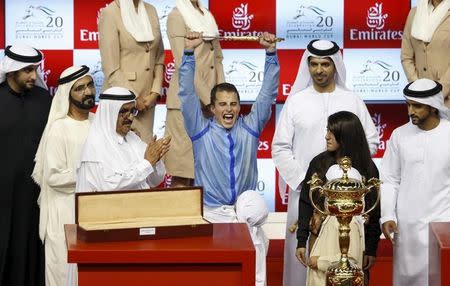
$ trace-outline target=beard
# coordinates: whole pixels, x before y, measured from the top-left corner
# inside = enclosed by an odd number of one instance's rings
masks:
[[[71,95],[69,98],[71,103],[73,104],[77,107],[84,110],[89,110],[95,106],[95,96],[93,95],[86,95],[81,99],[83,100],[79,101],[75,100]]]
[[[36,80],[28,80],[26,81],[18,79],[20,78],[14,77],[13,80],[15,84],[16,84],[20,91],[25,92],[31,90],[35,85]]]
[[[421,118],[417,116],[410,116],[411,122],[412,124],[417,125],[422,125],[429,117],[430,116],[423,117]]]

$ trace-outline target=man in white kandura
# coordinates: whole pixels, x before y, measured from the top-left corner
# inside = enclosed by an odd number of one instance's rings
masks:
[[[119,87],[111,87],[101,94],[98,108],[81,155],[81,163],[78,170],[76,192],[90,192],[120,190],[145,189],[159,185],[163,180],[165,173],[164,163],[160,160],[169,148],[170,137],[159,139],[154,138],[148,145],[143,141],[131,129],[131,125],[137,113],[135,95],[127,89]]]
[[[405,86],[404,92],[411,121],[393,131],[381,164],[380,172],[382,181],[381,190],[381,216],[382,230],[386,238],[394,244],[394,286],[428,286],[428,256],[429,222],[450,221],[450,148],[450,123],[448,119],[450,111],[444,104],[441,84],[429,79],[419,79]]]
[[[296,250],[297,246],[296,231],[300,190],[300,185],[304,178],[311,159],[320,153],[326,150],[326,141],[322,139],[326,136],[327,119],[329,115],[339,111],[349,111],[357,115],[364,128],[371,153],[375,153],[379,142],[378,133],[367,109],[360,97],[345,87],[345,80],[346,74],[341,52],[337,44],[326,40],[313,40],[308,44],[307,49],[303,55],[297,77],[292,87],[291,92],[284,105],[279,117],[272,144],[272,156],[282,180],[289,187],[288,212],[284,259],[283,286],[304,285],[306,277],[306,270],[296,257]],[[375,257],[376,247],[368,253],[366,248],[367,259]],[[286,186],[280,188],[281,196],[285,197]],[[299,245],[300,249],[306,247],[306,240],[303,245]],[[367,262],[370,267],[373,262]]]
[[[88,134],[90,123],[89,118],[90,110],[95,104],[95,87],[92,76],[88,73],[90,69],[86,66],[73,66],[64,70],[60,77],[57,91],[53,98],[48,120],[35,159],[36,163],[32,177],[41,186],[40,203],[40,213],[39,234],[42,241],[45,245],[45,278],[47,286],[67,285],[69,266],[67,262],[67,250],[65,242],[64,224],[74,223],[74,198],[76,174],[76,167],[79,161],[83,144]]]

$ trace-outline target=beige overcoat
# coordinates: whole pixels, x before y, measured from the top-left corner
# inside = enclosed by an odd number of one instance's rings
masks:
[[[176,7],[168,14],[167,27],[167,31],[175,64],[175,70],[170,81],[167,98],[166,135],[170,134],[172,136],[171,145],[169,151],[166,155],[164,161],[168,174],[181,177],[190,178],[194,178],[194,168],[192,146],[191,141],[186,133],[182,116],[180,109],[180,101],[178,96],[179,84],[178,85],[179,78],[178,71],[181,64],[184,48],[184,40],[183,36],[190,31],[178,9]],[[211,41],[206,41],[196,48],[194,52],[196,60],[196,64],[195,77],[194,81],[196,93],[204,107],[210,103],[210,91],[216,84],[224,82],[224,74],[222,62],[223,58],[222,52],[218,39]]]
[[[435,31],[431,40],[428,44],[411,36],[411,29],[416,11],[416,7],[411,9],[407,19],[402,40],[401,55],[402,65],[409,82],[413,81],[420,78],[427,78],[438,81],[443,85],[443,91],[446,98],[446,105],[450,107],[449,92],[450,94],[450,12],[449,10]]]
[[[161,93],[164,65],[164,49],[160,30],[159,21],[156,10],[151,4],[144,3],[152,28],[154,36],[154,40],[150,42],[137,42],[127,30],[123,24],[120,11],[119,1],[115,0],[102,10],[100,14],[98,26],[99,32],[99,45],[102,63],[102,69],[105,77],[103,86],[103,90],[113,86],[118,86],[127,88],[133,91],[138,96],[152,92]],[[153,131],[154,107],[150,107],[147,111],[141,112],[134,120],[133,125],[140,133],[143,140],[148,142],[152,135]]]

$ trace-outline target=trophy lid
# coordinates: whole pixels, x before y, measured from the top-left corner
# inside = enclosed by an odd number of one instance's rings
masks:
[[[355,191],[360,190],[365,188],[364,180],[356,169],[352,168],[352,163],[350,157],[343,157],[338,160],[338,165],[331,166],[327,173],[328,182],[324,186],[323,188],[328,190],[335,191]],[[339,177],[341,173],[342,173],[342,177]]]

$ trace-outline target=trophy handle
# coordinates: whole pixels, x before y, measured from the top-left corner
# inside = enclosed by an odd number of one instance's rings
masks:
[[[322,214],[326,216],[329,215],[323,211],[315,204],[312,196],[315,191],[319,190],[321,196],[323,195],[322,192],[323,190],[321,186],[315,186],[311,188],[310,189],[309,196],[311,203],[315,209],[321,213]]]
[[[371,178],[368,182],[370,185],[367,189],[366,195],[369,191],[370,192],[373,187],[376,187],[377,194],[377,198],[375,203],[374,204],[370,209],[366,211],[362,214],[360,215],[365,215],[372,211],[377,205],[379,203],[380,197],[380,192],[381,194],[380,187],[381,182],[379,179],[375,178]]]

